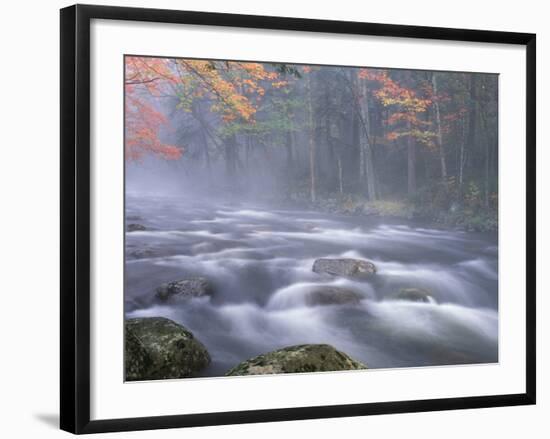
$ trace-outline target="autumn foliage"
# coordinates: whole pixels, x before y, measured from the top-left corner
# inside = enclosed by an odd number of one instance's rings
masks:
[[[358,77],[375,84],[374,95],[383,106],[389,108],[391,112],[386,121],[390,129],[385,136],[389,140],[396,140],[404,136],[410,136],[424,144],[431,145],[431,141],[435,134],[430,128],[430,122],[423,116],[434,101],[431,88],[426,87],[417,89],[403,85],[391,78],[387,70],[361,69]]]
[[[162,58],[134,57],[126,57],[125,65],[126,117],[126,157],[130,160],[137,159],[148,153],[158,155],[166,159],[179,159],[185,150],[184,145],[173,145],[160,140],[170,132],[170,123],[157,106],[164,97],[174,97],[178,99],[177,109],[192,113],[194,101],[199,100],[208,101],[212,113],[217,114],[224,123],[228,124],[236,122],[251,124],[255,123],[254,117],[265,93],[265,85],[275,88],[284,87],[287,83],[276,71],[268,71],[261,63]]]
[[[212,172],[224,167],[224,176],[235,186],[245,187],[252,175],[265,173],[288,186],[289,193],[305,191],[309,202],[314,203],[331,192],[341,197],[351,194],[366,196],[369,201],[405,196],[409,199],[438,199],[445,203],[422,203],[450,209],[450,200],[475,205],[464,197],[470,180],[479,189],[483,208],[490,208],[492,194],[497,191],[498,150],[498,84],[494,75],[459,72],[439,72],[418,70],[312,65],[220,60],[126,56],[125,61],[125,148],[127,161],[135,161],[149,155],[175,161],[183,158],[182,169]],[[428,195],[435,186],[437,196]]]

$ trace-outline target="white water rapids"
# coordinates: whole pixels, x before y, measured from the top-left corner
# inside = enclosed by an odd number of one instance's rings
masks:
[[[127,222],[143,224],[148,230],[126,233],[125,313],[128,317],[165,316],[188,327],[206,347],[212,356],[212,364],[203,374],[217,377],[244,359],[286,346],[304,343],[327,343],[374,368],[403,367],[494,362],[498,360],[498,295],[497,242],[494,236],[438,230],[404,221],[389,221],[334,215],[302,210],[275,210],[235,203],[196,203],[181,199],[133,194],[126,198]],[[194,299],[178,305],[165,305],[154,302],[154,291],[160,284],[191,276],[205,276],[215,285],[215,291],[211,298]],[[327,279],[312,272],[313,260],[322,257],[342,257],[363,258],[373,262],[378,271],[371,281],[362,282],[341,278]],[[363,297],[359,305],[308,306],[305,299],[308,293],[320,285],[333,285],[351,288]],[[432,291],[433,299],[428,304],[394,299],[399,288],[420,288]]]

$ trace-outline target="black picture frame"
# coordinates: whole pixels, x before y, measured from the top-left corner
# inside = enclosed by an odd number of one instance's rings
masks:
[[[61,110],[60,115],[61,129],[61,272],[60,427],[75,434],[262,422],[414,412],[535,404],[536,396],[535,304],[536,266],[536,205],[535,170],[536,150],[536,34],[351,22],[168,10],[82,5],[76,5],[61,9],[61,64]],[[526,77],[527,217],[526,352],[526,393],[500,395],[292,408],[116,419],[90,420],[90,133],[90,23],[92,19],[121,20],[299,31],[472,42],[521,45],[526,47]]]

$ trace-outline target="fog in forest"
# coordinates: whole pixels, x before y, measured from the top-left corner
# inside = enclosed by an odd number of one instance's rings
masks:
[[[498,362],[498,75],[494,74],[307,65],[126,56],[125,60],[126,258],[125,268],[126,378],[132,380],[300,372]],[[156,330],[168,324],[194,334],[183,350],[159,356]]]

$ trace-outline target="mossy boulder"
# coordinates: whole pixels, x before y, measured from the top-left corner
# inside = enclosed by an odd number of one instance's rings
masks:
[[[312,271],[321,274],[326,274],[334,276],[365,278],[369,277],[376,273],[376,267],[372,262],[360,259],[344,258],[321,258],[314,261]]]
[[[133,318],[125,321],[125,359],[126,381],[145,380],[173,379],[193,376],[208,365],[211,361],[208,353],[204,346],[196,339],[192,333],[182,326],[168,319],[160,317],[153,317],[149,318]]]
[[[144,345],[136,335],[132,331],[125,330],[125,361],[126,379],[129,380],[143,379],[139,377],[145,376],[147,370],[152,366],[152,359]]]
[[[354,291],[346,288],[331,286],[322,286],[317,288],[308,294],[306,298],[306,304],[310,306],[325,305],[334,305],[357,304],[361,301],[361,295]]]
[[[367,369],[366,365],[353,359],[346,354],[337,350],[332,346],[325,344],[305,344],[287,347],[252,358],[239,364],[227,372],[226,376],[254,375],[288,373],[315,372],[331,371],[354,370]]]
[[[402,288],[396,293],[395,298],[399,300],[403,300],[415,302],[429,303],[434,301],[432,293],[430,291],[420,288]]]
[[[158,287],[155,294],[156,298],[162,301],[175,301],[197,297],[209,296],[212,291],[212,285],[206,278],[200,277],[192,277],[171,282],[165,283]]]

